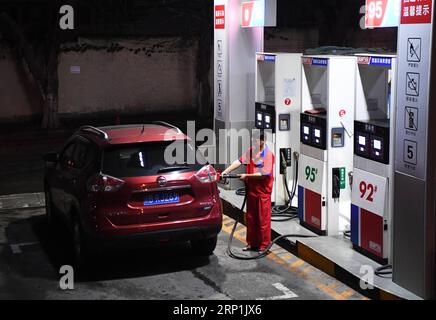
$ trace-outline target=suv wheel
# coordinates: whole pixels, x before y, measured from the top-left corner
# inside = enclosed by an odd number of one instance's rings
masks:
[[[212,255],[216,247],[217,243],[217,236],[211,238],[199,240],[191,240],[191,247],[193,251],[196,255],[207,256],[208,256]]]
[[[89,261],[90,257],[88,245],[81,226],[79,218],[75,217],[73,223],[73,246],[74,262],[77,267],[82,268],[86,266]]]
[[[50,227],[51,227],[55,226],[56,222],[56,218],[54,215],[54,207],[52,201],[51,196],[49,191],[45,191],[45,201],[46,215],[46,219],[49,226]]]

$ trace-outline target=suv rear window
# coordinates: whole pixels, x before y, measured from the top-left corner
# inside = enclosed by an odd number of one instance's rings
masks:
[[[104,150],[103,158],[102,173],[119,178],[128,177],[134,177],[158,175],[167,173],[197,171],[202,167],[205,162],[201,157],[200,164],[196,159],[194,164],[187,164],[187,156],[188,150],[196,155],[195,149],[192,143],[186,140],[179,141],[157,142],[147,143],[131,144],[112,146]],[[170,156],[170,160],[176,160],[176,163],[167,163],[165,159],[166,150]],[[171,145],[170,149],[166,149]],[[169,153],[170,150],[174,151]]]

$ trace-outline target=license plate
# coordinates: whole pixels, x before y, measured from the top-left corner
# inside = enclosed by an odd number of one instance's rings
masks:
[[[176,203],[180,202],[180,197],[178,193],[174,192],[155,192],[157,193],[152,193],[145,196],[144,202],[144,206],[159,205],[167,204]]]

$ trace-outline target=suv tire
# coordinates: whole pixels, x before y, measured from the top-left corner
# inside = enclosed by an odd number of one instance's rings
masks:
[[[55,211],[53,204],[50,192],[46,190],[45,193],[45,201],[46,219],[47,223],[50,229],[56,226],[58,221],[56,215],[55,217],[54,209]]]
[[[202,256],[208,256],[212,255],[216,247],[217,243],[217,236],[213,236],[215,237],[199,240],[191,240],[191,247],[194,254]]]
[[[89,264],[91,257],[91,253],[89,247],[88,242],[84,234],[80,221],[79,217],[74,217],[72,229],[73,252],[74,262],[75,266],[79,269],[85,269]]]

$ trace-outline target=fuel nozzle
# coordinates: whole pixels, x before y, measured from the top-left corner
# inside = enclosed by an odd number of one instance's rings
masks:
[[[348,174],[350,189],[352,189],[353,181],[353,173],[351,170]]]
[[[299,159],[299,155],[301,155],[297,152],[294,152],[293,155],[295,160],[298,161]]]
[[[219,179],[220,182],[221,180],[224,184],[228,184],[229,183],[229,179],[238,179],[242,176],[239,174],[220,174]]]
[[[223,179],[238,179],[242,176],[239,174],[222,174],[221,177]]]
[[[333,198],[335,202],[339,200],[340,196],[340,169],[338,168],[333,168],[332,173],[332,198]]]
[[[287,162],[284,152],[280,152],[281,158],[281,169],[280,171],[284,174],[286,174],[287,164]]]

